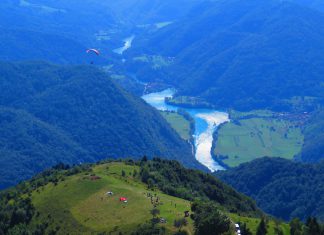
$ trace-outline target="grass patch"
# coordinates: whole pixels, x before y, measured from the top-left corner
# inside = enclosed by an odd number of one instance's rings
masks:
[[[230,113],[230,117],[232,120],[236,120],[244,118],[259,117],[272,117],[276,115],[276,113],[269,110],[255,110],[248,112],[242,112],[234,110],[231,110]]]
[[[287,159],[291,159],[301,151],[303,143],[303,136],[300,128],[291,121],[274,117],[269,111],[262,111],[264,112],[259,112],[244,114],[236,112],[235,117],[233,121],[225,124],[220,127],[217,134],[217,140],[213,151],[215,155],[221,157],[223,162],[230,167],[235,167],[242,163],[251,161],[257,158],[266,156],[271,157],[282,157]]]
[[[135,57],[134,56],[133,61],[138,62],[147,63],[151,65],[152,69],[159,69],[163,67],[167,67],[171,65],[173,62],[174,58],[169,57],[165,57],[157,55],[140,55],[142,56]]]
[[[230,219],[231,218],[234,223],[245,223],[247,227],[253,233],[251,234],[256,234],[258,226],[261,220],[260,218],[252,218],[248,217],[240,216],[236,214],[229,214]],[[267,235],[277,235],[276,228],[278,228],[282,231],[284,235],[289,235],[290,233],[290,227],[288,224],[280,222],[277,222],[273,220],[269,220],[267,224],[267,231],[268,229]]]
[[[161,111],[162,116],[164,117],[171,126],[171,127],[175,129],[178,134],[185,140],[190,140],[191,136],[190,134],[191,132],[190,126],[190,122],[187,120],[181,115],[177,113],[171,112],[167,112]]]
[[[135,166],[127,165],[123,163],[110,163],[94,167],[92,173],[101,178],[97,180],[90,180],[90,175],[80,174],[70,177],[64,181],[60,182],[56,185],[50,184],[44,187],[38,192],[34,192],[32,196],[33,203],[40,214],[35,220],[42,219],[43,222],[45,218],[50,219],[50,225],[53,229],[59,227],[59,234],[86,233],[96,233],[106,231],[118,232],[122,231],[127,233],[133,231],[139,225],[149,221],[152,217],[150,212],[153,208],[150,197],[147,197],[148,193],[154,194],[155,199],[159,197],[160,204],[158,207],[160,213],[159,217],[165,218],[168,222],[164,225],[168,232],[177,231],[173,224],[173,220],[184,217],[184,211],[190,210],[190,202],[164,194],[158,191],[148,191],[146,185],[142,183],[134,176],[134,172],[139,172],[139,167]],[[188,218],[189,224],[185,229],[191,234],[193,234],[193,222]],[[126,197],[129,201],[125,203],[119,201],[119,197]],[[115,192],[113,196],[104,195],[109,191]],[[126,172],[124,177],[122,171]]]

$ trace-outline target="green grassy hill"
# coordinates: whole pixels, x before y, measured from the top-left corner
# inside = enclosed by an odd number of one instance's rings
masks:
[[[46,171],[29,181],[24,182],[13,188],[0,193],[0,234],[22,234],[27,231],[37,234],[176,234],[181,231],[185,234],[194,234],[196,230],[198,212],[196,207],[199,203],[211,206],[225,217],[228,225],[227,230],[229,234],[234,234],[234,223],[245,223],[250,231],[255,235],[261,216],[266,216],[257,209],[252,201],[243,195],[239,194],[212,176],[197,171],[187,170],[176,162],[157,159],[149,162],[144,159],[140,162],[126,161],[103,162],[99,164],[83,165],[72,168],[61,164],[50,170]],[[268,217],[268,226],[269,234],[275,234],[275,228],[280,228],[286,235],[289,228],[285,223],[276,223]],[[180,228],[175,226],[174,222],[183,219],[186,210],[192,215],[186,218],[186,223]],[[119,201],[121,197],[127,197],[127,203]],[[158,213],[153,216],[152,209],[157,209]],[[161,219],[165,219],[166,223],[161,223]],[[182,183],[176,183],[179,179]],[[112,191],[112,195],[106,194]],[[205,182],[202,186],[201,180]]]
[[[72,176],[56,185],[49,184],[32,193],[32,200],[36,209],[40,212],[40,216],[34,221],[36,223],[47,219],[48,215],[51,215],[51,228],[61,227],[61,233],[89,233],[94,232],[117,231],[130,232],[135,230],[137,226],[152,218],[150,211],[154,208],[151,202],[151,198],[147,196],[150,193],[154,195],[154,201],[158,196],[161,204],[157,207],[160,211],[160,216],[167,220],[165,227],[170,232],[177,230],[173,226],[173,220],[183,217],[184,211],[190,210],[190,202],[185,200],[167,195],[159,191],[153,191],[148,190],[146,185],[141,182],[134,176],[134,172],[140,172],[139,166],[130,166],[123,163],[110,163],[93,167],[91,173],[101,177],[101,179],[95,180],[91,180],[90,173],[86,174],[83,173]],[[192,234],[193,228],[192,220],[189,220],[189,224],[186,229]],[[119,197],[127,197],[128,202],[124,203],[119,201]],[[115,194],[111,196],[105,195],[109,190]],[[127,175],[122,177],[122,171]]]

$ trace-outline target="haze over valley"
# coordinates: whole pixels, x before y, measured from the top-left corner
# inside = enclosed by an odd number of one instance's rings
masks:
[[[317,0],[98,0],[1,0],[0,5],[0,189],[0,234],[131,234],[266,235],[320,235],[324,233],[324,3]]]

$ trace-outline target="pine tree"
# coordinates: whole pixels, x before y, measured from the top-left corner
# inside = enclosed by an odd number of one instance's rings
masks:
[[[257,229],[257,231],[256,235],[266,235],[267,233],[267,226],[264,218],[262,218],[260,223]]]
[[[305,234],[310,235],[319,235],[321,233],[321,229],[319,224],[318,223],[316,218],[308,218],[306,223],[307,229],[307,233]]]

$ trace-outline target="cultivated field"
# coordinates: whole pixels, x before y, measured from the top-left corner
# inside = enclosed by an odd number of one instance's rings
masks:
[[[220,127],[217,133],[218,137],[213,151],[216,156],[220,156],[223,162],[228,166],[233,167],[245,162],[251,161],[257,158],[266,156],[273,157],[281,157],[291,159],[300,152],[303,144],[303,135],[298,125],[297,127],[293,121],[272,117],[268,112],[263,112],[261,113],[251,113],[243,118],[237,118],[238,116],[231,122]]]

